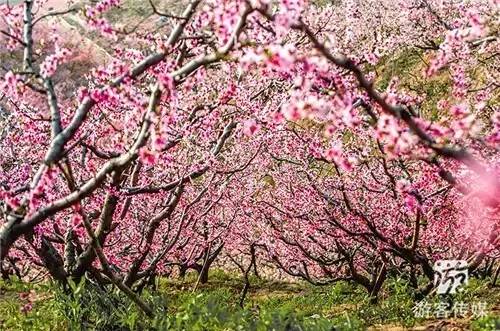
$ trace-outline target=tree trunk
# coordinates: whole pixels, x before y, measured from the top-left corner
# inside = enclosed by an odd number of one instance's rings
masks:
[[[495,286],[496,286],[496,283],[498,279],[500,272],[500,265],[499,265],[496,270],[492,280],[492,285]]]
[[[385,280],[387,275],[387,271],[386,264],[382,262],[382,266],[381,266],[377,276],[374,283],[373,284],[370,295],[370,302],[373,304],[377,303],[378,299],[378,294]]]
[[[245,284],[242,290],[239,304],[242,309],[243,307],[245,298],[251,285],[250,282],[249,278],[249,274],[252,268],[252,266],[255,267],[256,263],[255,250],[255,246],[252,244],[250,247],[251,260],[249,264],[247,269],[245,270],[244,275]]]
[[[200,279],[200,283],[202,284],[206,284],[208,281],[209,277],[209,273],[210,263],[207,263],[205,267],[201,269],[200,276],[199,274]]]

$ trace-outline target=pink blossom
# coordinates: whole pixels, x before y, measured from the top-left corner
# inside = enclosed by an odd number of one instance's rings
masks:
[[[43,77],[51,77],[56,71],[58,66],[68,60],[71,53],[68,49],[64,48],[60,48],[56,45],[56,50],[54,54],[48,56],[40,66],[40,72]]]
[[[257,123],[255,119],[248,119],[250,120],[246,120],[243,125],[243,133],[248,136],[252,136],[256,134],[261,128],[261,126]]]
[[[8,71],[5,75],[3,83],[0,84],[0,91],[2,90],[7,94],[14,96],[18,96],[18,89],[20,78],[20,76],[16,75],[11,71]]]
[[[147,165],[153,165],[156,163],[157,159],[157,154],[153,152],[152,152],[145,147],[142,147],[139,152],[139,157],[142,163],[146,164]]]
[[[457,105],[453,105],[450,109],[450,113],[454,116],[458,117],[462,117],[469,114],[470,113],[469,108],[466,104],[459,104]]]

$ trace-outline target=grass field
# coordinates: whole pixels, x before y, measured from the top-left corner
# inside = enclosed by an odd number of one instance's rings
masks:
[[[216,270],[210,274],[210,282],[193,291],[196,277],[189,274],[185,280],[172,280],[160,279],[157,283],[159,290],[154,296],[147,293],[142,294],[157,309],[156,317],[150,321],[138,311],[135,306],[117,293],[112,296],[102,297],[98,292],[74,285],[76,290],[70,298],[50,284],[29,285],[17,281],[0,283],[0,330],[7,330],[95,330],[109,330],[110,325],[121,330],[165,329],[186,330],[331,330],[331,326],[339,330],[497,330],[500,326],[500,288],[489,286],[487,280],[472,279],[465,291],[452,299],[456,302],[465,302],[472,305],[478,302],[486,303],[486,317],[475,319],[469,317],[444,319],[432,317],[428,319],[416,317],[414,311],[415,301],[410,295],[413,291],[400,279],[391,279],[383,290],[381,300],[376,304],[371,304],[362,289],[347,283],[341,282],[331,286],[314,287],[302,282],[282,282],[251,278],[252,287],[242,310],[238,304],[243,283],[239,277]],[[441,299],[430,296],[429,303],[435,305]],[[32,301],[32,310],[25,305]],[[300,325],[299,329],[291,326]]]

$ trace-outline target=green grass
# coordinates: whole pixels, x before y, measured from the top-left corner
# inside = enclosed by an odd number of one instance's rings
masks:
[[[55,303],[52,293],[53,289],[51,285],[43,284],[36,285],[24,283],[14,278],[9,282],[0,281],[0,330],[65,330],[65,322],[62,316],[55,307]],[[28,301],[20,297],[22,293],[28,294],[33,302],[33,309],[25,314],[22,309]]]
[[[156,310],[155,319],[148,319],[125,297],[118,291],[110,289],[105,293],[88,283],[73,284],[73,294],[68,296],[51,284],[30,285],[16,280],[9,282],[0,282],[0,330],[84,330],[141,330],[146,329],[169,330],[286,330],[331,330],[332,325],[339,330],[363,330],[372,325],[410,327],[435,322],[415,318],[412,308],[415,304],[412,294],[414,290],[402,279],[390,279],[383,288],[378,304],[371,304],[364,290],[356,285],[344,282],[320,287],[301,282],[272,281],[251,277],[252,287],[242,310],[238,305],[240,292],[243,285],[240,276],[215,270],[210,275],[209,283],[199,286],[198,291],[193,291],[196,280],[195,274],[188,274],[184,280],[161,279],[157,281],[158,291],[142,293],[142,297]],[[500,289],[489,286],[486,280],[471,279],[467,288],[453,299],[468,302],[484,301],[488,303],[489,316],[480,319],[456,321],[465,328],[477,330],[493,330],[499,326],[498,312],[500,299]],[[26,302],[19,295],[30,291],[34,302],[33,309],[25,314],[20,310]],[[429,297],[429,303],[437,302],[438,297]]]
[[[445,69],[430,79],[423,77],[423,72],[426,67],[426,62],[429,60],[421,49],[404,49],[393,56],[386,57],[381,60],[374,69],[377,73],[376,87],[384,91],[387,88],[390,82],[394,77],[398,77],[400,87],[417,95],[425,97],[420,107],[421,116],[430,120],[436,120],[445,115],[438,111],[436,107],[438,101],[442,99],[447,98],[451,95],[451,90],[452,82],[449,74]]]

